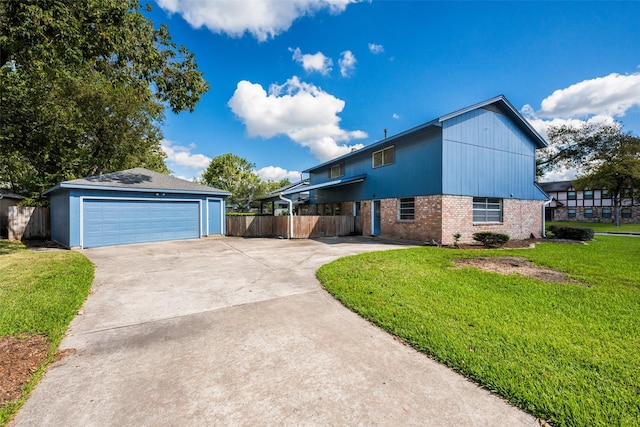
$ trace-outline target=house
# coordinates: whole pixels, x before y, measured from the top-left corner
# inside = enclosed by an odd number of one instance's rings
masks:
[[[128,170],[63,182],[45,191],[42,195],[48,195],[50,202],[51,238],[68,247],[86,248],[135,243],[194,238],[225,233],[225,199],[231,193],[141,168]]]
[[[453,234],[461,233],[460,242],[472,242],[474,233],[484,231],[506,233],[513,239],[524,239],[543,231],[543,203],[548,197],[535,182],[535,150],[547,146],[546,142],[508,101],[503,95],[437,118],[414,128],[304,171],[309,174],[310,214],[362,216],[364,233],[383,237],[450,244],[454,242]]]
[[[288,201],[281,199],[278,195],[286,192],[292,203],[295,215],[306,214],[306,208],[309,203],[309,193],[306,189],[309,185],[309,179],[303,179],[272,191],[267,195],[257,198],[256,201],[260,202],[259,214],[267,211],[273,215],[276,215],[288,212],[289,206]]]
[[[606,189],[599,188],[579,190],[572,185],[572,181],[558,181],[554,182],[539,183],[540,187],[549,195],[552,200],[546,208],[545,213],[546,220],[551,221],[613,222],[614,210],[614,205],[611,193]],[[631,190],[628,190],[622,197],[620,211],[620,223],[640,223],[640,204],[633,199]]]
[[[25,197],[0,189],[0,238],[8,238],[8,213],[9,207],[17,205],[19,201],[24,199]]]

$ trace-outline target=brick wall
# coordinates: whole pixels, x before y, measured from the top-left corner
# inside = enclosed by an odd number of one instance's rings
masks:
[[[473,198],[462,196],[443,196],[443,211],[442,244],[454,244],[453,234],[459,233],[463,236],[459,239],[461,243],[473,243],[473,234],[477,232],[488,231],[506,234],[513,240],[521,240],[529,238],[532,233],[540,234],[542,230],[542,201],[528,200],[503,199],[503,223],[473,224]]]
[[[437,242],[441,241],[442,218],[441,214],[442,210],[442,195],[436,195],[434,196],[420,196],[415,198],[415,206],[414,211],[415,219],[412,221],[402,221],[398,219],[398,199],[385,199],[381,200],[381,235],[385,237],[407,240],[430,242],[434,240]]]
[[[556,221],[600,222],[605,223],[613,223],[613,207],[606,207],[611,209],[612,218],[602,218],[602,207],[557,207],[552,209],[554,209],[553,220]],[[631,206],[632,212],[631,218],[620,218],[620,223],[640,223],[640,205]],[[593,218],[584,218],[584,208],[593,209]],[[568,208],[576,209],[576,217],[570,218],[568,216]],[[630,206],[624,206],[624,208],[628,208]]]

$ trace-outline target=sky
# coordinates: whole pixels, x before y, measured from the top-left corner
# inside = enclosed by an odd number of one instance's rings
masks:
[[[640,134],[640,1],[554,2],[501,1],[497,2],[471,1],[243,0],[156,0],[148,15],[155,25],[167,24],[174,41],[195,53],[198,66],[211,87],[193,113],[167,114],[162,126],[164,137],[162,143],[172,175],[187,179],[198,178],[214,157],[231,152],[253,163],[257,174],[264,180],[301,179],[301,171],[380,140],[409,129],[436,118],[502,94],[513,104],[543,137],[549,125],[576,124],[587,121],[619,121],[625,131]],[[542,181],[574,179],[574,169],[549,173]]]

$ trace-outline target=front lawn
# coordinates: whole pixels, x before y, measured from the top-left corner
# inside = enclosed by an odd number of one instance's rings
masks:
[[[32,251],[21,243],[0,240],[0,335],[5,351],[0,356],[6,371],[0,381],[7,381],[16,379],[16,366],[5,366],[11,364],[11,353],[18,347],[24,347],[23,343],[35,337],[44,337],[44,359],[35,369],[24,390],[21,397],[5,402],[0,401],[0,425],[4,425],[17,411],[24,401],[27,394],[43,374],[45,366],[52,361],[56,350],[70,322],[74,317],[86,298],[92,283],[94,269],[92,263],[81,254],[70,251]],[[7,390],[8,386],[1,389]]]
[[[640,232],[640,224],[622,224],[618,227],[617,227],[611,223],[583,222],[559,221],[546,222],[547,229],[551,225],[565,226],[584,227],[588,227],[592,228],[596,232],[606,232],[623,233]]]
[[[320,268],[317,276],[326,288],[348,307],[427,354],[469,377],[516,405],[556,426],[638,426],[640,412],[640,239],[631,237],[597,236],[596,240],[587,244],[539,243],[535,249],[501,250],[460,250],[430,247],[362,254],[337,260]],[[454,259],[486,257],[524,257],[536,264],[568,273],[570,283],[553,283],[514,274],[508,275],[483,271],[473,267],[456,267]]]

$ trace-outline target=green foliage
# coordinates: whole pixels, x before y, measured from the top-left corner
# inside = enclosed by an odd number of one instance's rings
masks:
[[[264,196],[276,189],[291,184],[287,178],[280,181],[262,181],[254,171],[255,165],[244,158],[230,153],[214,157],[208,167],[202,175],[201,182],[210,186],[231,192],[232,194],[228,199],[227,205],[236,205],[240,211],[247,211],[254,205],[254,201],[259,197]]]
[[[21,243],[0,240],[0,317],[0,336],[44,335],[50,343],[49,357],[33,375],[27,389],[32,388],[44,371],[45,366],[53,360],[54,353],[63,337],[69,324],[86,299],[93,280],[94,267],[88,259],[79,253],[71,251],[57,251],[37,252],[29,250]],[[0,407],[0,426],[4,424],[19,408],[25,399],[25,395],[17,401]]]
[[[145,17],[137,0],[33,1],[5,0],[0,6],[0,102],[0,181],[17,193],[36,196],[45,189],[61,181],[136,167],[143,167],[162,172],[168,172],[160,145],[162,137],[159,126],[163,118],[165,105],[175,112],[192,110],[208,86],[197,67],[193,54],[173,42],[165,25],[155,30],[151,21]]]
[[[583,241],[588,241],[594,239],[594,230],[589,227],[563,226],[552,225],[548,227],[548,228],[551,233],[553,233],[556,238]]]
[[[632,223],[622,224],[618,227],[609,222],[588,222],[566,221],[555,221],[546,223],[547,229],[552,225],[565,226],[583,226],[592,228],[596,232],[605,232],[628,233],[634,233],[632,232],[640,233],[640,224],[636,224]]]
[[[640,318],[637,314],[640,306],[640,270],[636,267],[640,249],[637,238],[596,236],[596,240],[586,245],[547,243],[537,245],[535,249],[510,250],[508,255],[527,258],[537,265],[562,270],[579,283],[552,283],[517,275],[503,275],[472,268],[454,268],[454,259],[507,255],[502,251],[453,250],[431,247],[370,253],[343,258],[320,268],[317,275],[323,285],[345,305],[420,350],[460,372],[516,405],[556,426],[635,426],[640,418],[640,397],[637,386],[640,375]]]
[[[489,232],[480,232],[472,234],[474,240],[482,243],[486,247],[500,247],[507,243],[510,239],[509,235],[499,233]]]

